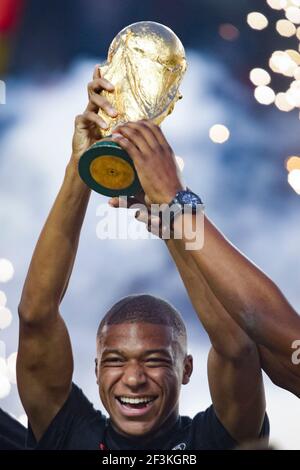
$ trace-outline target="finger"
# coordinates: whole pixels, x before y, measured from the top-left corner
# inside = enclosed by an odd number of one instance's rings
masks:
[[[98,93],[102,91],[103,90],[110,92],[114,91],[114,87],[112,83],[111,83],[107,80],[106,79],[101,77],[102,78],[96,78],[89,82],[87,87],[88,93],[89,94],[95,92],[93,93]]]
[[[110,82],[103,78],[101,78],[101,74],[100,70],[99,65],[96,65],[93,76],[93,80],[87,86],[89,101],[86,110],[91,111],[97,112],[100,106],[93,98],[96,96],[98,96],[101,91],[105,90],[110,92],[114,90],[114,86]],[[116,117],[115,113],[112,117]]]
[[[140,222],[144,223],[148,225],[149,218],[148,213],[148,212],[142,210],[138,210],[135,215],[135,218]]]
[[[155,151],[159,150],[160,144],[150,126],[146,125],[147,121],[143,120],[142,121],[126,123],[131,127],[141,134],[147,143],[150,149],[154,150]]]
[[[159,144],[163,146],[167,144],[168,146],[168,143],[164,135],[159,126],[155,124],[150,120],[142,120],[138,122],[138,123],[149,129],[159,143]]]
[[[114,197],[110,199],[109,199],[108,203],[111,207],[118,208],[119,206],[119,199],[118,197]]]
[[[161,225],[160,218],[156,216],[152,216],[151,218],[149,217],[148,227],[148,231],[155,235],[159,237],[161,237],[161,229],[162,229]]]
[[[115,197],[111,198],[108,202],[111,207],[118,208],[128,208],[129,206],[128,204],[128,200],[127,196],[118,196],[120,197]]]
[[[139,149],[136,145],[123,136],[123,134],[113,134],[111,138],[112,138],[112,140],[119,144],[128,154],[131,157],[135,164],[137,163],[141,163],[143,161],[140,150]]]
[[[115,129],[115,132],[120,134],[130,141],[133,144],[138,148],[143,155],[150,154],[152,153],[152,150],[148,143],[147,139],[145,137],[141,132],[140,128],[133,123],[127,123],[127,124],[120,126]],[[112,137],[114,138],[115,133],[113,131],[113,135]]]
[[[142,121],[126,123],[128,124],[125,124],[134,129],[141,134],[147,143],[152,152],[156,152],[161,155],[164,150],[171,149],[167,141],[158,126],[154,124],[149,120],[140,120]]]
[[[90,96],[90,102],[89,100],[88,110],[93,110],[89,107],[96,108],[103,110],[110,116],[114,118],[118,115],[117,111],[111,104],[107,99],[100,95],[93,92]]]
[[[94,112],[90,111],[85,111],[82,115],[78,116],[75,121],[75,124],[77,128],[85,128],[91,123],[93,123],[103,129],[107,129],[109,127],[108,126],[104,120]]]
[[[94,69],[93,75],[93,79],[96,79],[101,77],[100,64],[96,64],[95,68]]]

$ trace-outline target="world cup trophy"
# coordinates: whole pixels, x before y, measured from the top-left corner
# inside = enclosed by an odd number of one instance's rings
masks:
[[[101,66],[101,75],[114,85],[114,93],[101,92],[116,109],[118,113],[116,118],[109,117],[100,109],[98,114],[108,123],[108,129],[102,132],[102,138],[88,149],[82,156],[79,162],[79,173],[84,182],[92,189],[97,192],[111,197],[123,195],[132,196],[137,194],[141,187],[133,162],[127,152],[109,138],[112,132],[117,126],[130,121],[134,122],[144,119],[149,119],[159,126],[164,118],[171,113],[177,100],[181,97],[179,87],[187,66],[184,47],[179,39],[171,29],[159,23],[148,21],[141,21],[128,26],[119,32],[112,42],[109,48],[107,62]]]

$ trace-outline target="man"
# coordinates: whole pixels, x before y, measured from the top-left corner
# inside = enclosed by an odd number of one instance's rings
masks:
[[[40,449],[186,449],[223,449],[268,434],[268,422],[265,416],[265,399],[259,358],[256,346],[213,297],[200,286],[198,315],[205,325],[212,343],[208,364],[208,373],[213,405],[204,412],[199,413],[192,419],[178,416],[180,386],[189,382],[193,366],[192,357],[187,354],[185,328],[180,316],[172,306],[163,300],[144,295],[125,298],[115,305],[104,317],[99,327],[97,341],[96,377],[101,399],[109,415],[109,420],[95,410],[77,386],[72,383],[73,361],[69,335],[59,311],[59,306],[67,287],[75,258],[81,229],[89,198],[90,192],[78,176],[78,162],[83,152],[99,138],[99,128],[105,128],[105,123],[97,114],[100,107],[113,117],[117,113],[99,93],[103,89],[113,92],[113,86],[101,77],[96,66],[93,80],[88,86],[89,102],[85,112],[76,118],[71,158],[66,170],[64,181],[35,248],[19,306],[20,332],[17,372],[19,393],[30,423],[28,444]],[[173,154],[160,130],[151,123],[132,124],[133,139],[147,165],[139,163],[133,150],[129,149],[149,201],[158,203],[169,202],[183,186],[178,174]],[[148,162],[151,154],[157,165],[155,171]],[[129,140],[115,136],[123,145],[128,146]]]

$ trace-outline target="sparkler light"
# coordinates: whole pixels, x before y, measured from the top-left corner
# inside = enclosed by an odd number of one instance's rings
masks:
[[[268,64],[271,72],[282,75],[291,79],[287,89],[275,92],[268,86],[271,81],[271,77],[269,73],[263,69],[253,69],[250,73],[250,80],[256,87],[254,91],[255,99],[260,103],[265,105],[274,103],[278,110],[285,112],[289,112],[296,108],[300,109],[300,43],[300,5],[300,0],[266,0],[266,3],[273,9],[281,11],[284,17],[276,22],[275,28],[278,34],[286,38],[291,38],[294,43],[292,49],[272,51]],[[295,192],[300,195],[300,157],[293,156],[289,158],[286,163],[286,167],[288,172],[288,182]],[[268,19],[264,20],[261,16],[257,16],[253,12],[247,15],[247,21],[250,26],[255,29],[264,29],[257,26],[268,25]],[[270,80],[266,82],[269,74]],[[266,73],[260,72],[257,70],[262,70]]]

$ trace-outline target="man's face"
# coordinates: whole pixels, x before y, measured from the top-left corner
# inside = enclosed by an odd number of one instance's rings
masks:
[[[162,428],[166,424],[175,422],[178,415],[178,406],[181,383],[188,383],[192,370],[192,358],[176,351],[172,330],[170,327],[146,323],[121,324],[107,326],[102,330],[101,340],[98,345],[96,373],[100,396],[115,429],[122,434],[134,436],[142,436]]]

